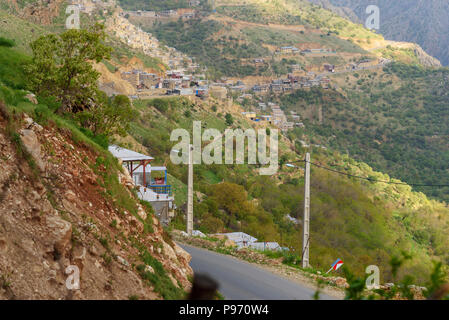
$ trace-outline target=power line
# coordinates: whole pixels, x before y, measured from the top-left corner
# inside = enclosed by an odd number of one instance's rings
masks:
[[[372,182],[373,182],[398,185],[406,185],[414,187],[449,187],[449,184],[426,184],[410,183],[398,182],[381,180],[377,180],[367,177],[360,176],[351,174],[326,167],[317,163],[309,162],[312,165],[323,169],[329,171],[339,174],[354,178],[366,180]],[[298,160],[296,161],[290,162],[288,163],[293,163],[306,162],[306,160]]]

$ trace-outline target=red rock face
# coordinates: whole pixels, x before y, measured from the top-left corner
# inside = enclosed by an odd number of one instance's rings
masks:
[[[100,168],[93,170],[98,154],[82,142],[77,144],[72,140],[70,131],[58,129],[52,126],[42,127],[26,116],[21,122],[23,126],[16,131],[26,131],[29,142],[22,134],[23,145],[30,149],[34,162],[34,169],[20,155],[5,130],[7,121],[0,116],[0,213],[0,299],[128,299],[131,295],[144,299],[161,299],[148,282],[143,281],[135,267],[142,264],[139,251],[130,241],[136,241],[163,265],[175,285],[180,284],[187,292],[190,288],[188,277],[193,273],[189,265],[190,255],[175,244],[164,242],[163,230],[157,220],[152,223],[153,233],[145,232],[143,222],[149,213],[135,200],[139,219],[129,212],[122,210],[116,203],[117,199],[108,196],[98,173],[106,169]],[[69,275],[65,273],[68,266],[76,266],[80,272],[80,290],[70,290],[65,286]],[[134,199],[125,175],[120,174],[124,192]],[[154,250],[155,246],[163,250]],[[38,161],[43,165],[36,165]]]
[[[53,23],[53,19],[59,16],[61,6],[64,2],[64,0],[48,0],[44,1],[40,0],[41,1],[34,1],[23,8],[20,13],[21,17],[40,24],[45,25],[49,25]]]

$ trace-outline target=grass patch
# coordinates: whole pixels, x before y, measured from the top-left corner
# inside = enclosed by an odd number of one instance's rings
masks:
[[[185,294],[183,290],[176,287],[171,280],[160,262],[156,259],[145,249],[141,252],[141,257],[144,264],[137,266],[137,269],[143,279],[147,281],[154,286],[154,290],[161,295],[164,299],[171,300],[178,300],[184,298]],[[150,266],[154,269],[154,273],[145,270],[146,265]]]

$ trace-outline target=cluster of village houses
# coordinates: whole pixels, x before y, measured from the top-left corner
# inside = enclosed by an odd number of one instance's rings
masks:
[[[242,112],[242,114],[249,119],[256,122],[267,123],[272,124],[280,128],[284,132],[294,128],[294,127],[298,127],[305,128],[303,122],[300,122],[300,116],[294,111],[290,111],[290,113],[287,117],[284,112],[280,107],[280,106],[272,102],[268,102],[268,106],[271,110],[271,114],[265,114],[267,109],[267,103],[259,103],[256,109],[258,111],[252,111]],[[257,117],[257,113],[263,114]]]
[[[306,76],[295,75],[292,73],[287,75],[287,78],[282,79],[278,79],[272,80],[271,84],[262,84],[254,85],[251,89],[254,93],[259,94],[264,94],[269,92],[278,93],[290,92],[293,90],[315,87],[321,87],[327,89],[329,88],[330,80],[328,77],[321,75],[317,75],[312,72],[308,72]]]
[[[137,94],[129,97],[133,99],[140,98],[148,98],[165,95],[172,95],[191,96],[206,97],[210,94],[219,99],[225,99],[228,92],[226,88],[214,83],[210,84],[208,80],[205,80],[205,75],[203,74],[196,75],[186,74],[183,71],[175,70],[166,71],[165,75],[161,75],[153,73],[149,73],[142,70],[135,69],[131,71],[121,73],[121,78],[127,81],[137,89]]]
[[[135,70],[121,73],[121,77],[137,88],[138,95],[132,95],[129,97],[133,99],[142,98],[149,98],[157,96],[169,95],[207,97],[210,95],[217,99],[225,100],[230,92],[236,92],[242,94],[237,98],[237,102],[241,102],[246,98],[250,100],[261,97],[261,93],[275,92],[283,92],[299,88],[306,88],[316,86],[327,88],[329,83],[329,78],[309,73],[307,77],[297,76],[289,74],[287,80],[274,80],[270,85],[258,85],[251,87],[246,87],[242,81],[229,81],[223,78],[222,82],[211,82],[204,79],[204,75],[196,75],[186,74],[182,71],[171,70],[166,72],[163,76],[153,73],[149,73],[142,70],[133,69]],[[283,112],[279,105],[271,102],[266,103],[260,102],[257,106],[255,111],[242,112],[244,116],[255,122],[265,123],[274,125],[285,131],[298,127],[304,128],[303,122],[300,122],[300,116],[293,111],[287,116]],[[267,108],[271,110],[271,114],[262,114],[268,112]],[[287,86],[290,90],[284,90]],[[262,115],[257,117],[257,113]]]
[[[270,92],[275,93],[281,93],[301,88],[308,88],[316,86],[320,86],[324,88],[328,88],[330,80],[329,78],[309,72],[306,76],[297,76],[290,73],[286,79],[273,80],[271,84],[265,84],[252,86],[247,86],[240,80],[235,81],[224,79],[219,82],[211,82],[205,79],[205,75],[197,75],[187,74],[182,70],[171,70],[162,75],[146,72],[142,70],[134,69],[134,70],[121,73],[122,79],[127,81],[137,89],[137,94],[129,97],[133,99],[168,95],[189,96],[194,96],[205,98],[210,95],[217,99],[225,100],[232,93],[238,93],[237,102],[241,102],[247,97],[250,101],[254,98],[260,98],[262,94]],[[278,105],[268,101],[268,107],[271,111],[271,114],[262,115],[258,117],[255,112],[244,112],[243,115],[253,121],[272,124],[284,131],[297,127],[304,127],[304,125],[300,120],[300,116],[293,112],[287,117]],[[267,112],[267,104],[260,102],[256,109],[259,114]]]
[[[293,73],[287,75],[286,79],[276,79],[267,84],[259,84],[252,86],[247,86],[240,80],[235,81],[226,79],[223,79],[219,82],[211,82],[205,79],[205,74],[188,74],[184,72],[192,69],[181,68],[178,70],[169,70],[162,76],[154,73],[150,73],[137,69],[120,73],[122,78],[127,81],[135,87],[141,96],[180,95],[190,96],[188,95],[205,96],[210,94],[219,99],[225,99],[229,93],[239,93],[252,92],[256,95],[266,94],[270,92],[275,94],[278,93],[290,92],[297,89],[316,87],[329,88],[330,80],[328,77],[310,72],[305,76],[294,75]]]

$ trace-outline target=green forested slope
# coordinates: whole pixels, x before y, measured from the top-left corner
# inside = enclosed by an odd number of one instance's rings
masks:
[[[391,280],[389,261],[393,255],[399,255],[402,250],[411,253],[416,258],[402,271],[411,273],[422,281],[431,268],[433,259],[441,259],[447,263],[449,210],[444,204],[428,200],[424,194],[413,192],[409,186],[383,184],[349,178],[312,166],[311,232],[311,257],[312,265],[323,270],[338,257],[342,258],[350,268],[361,273],[368,264],[376,264],[380,266],[385,280]],[[301,246],[301,227],[286,220],[288,214],[301,220],[303,204],[303,177],[299,170],[282,167],[277,175],[270,177],[259,176],[254,166],[242,165],[196,165],[194,171],[195,189],[205,194],[203,198],[196,198],[194,207],[195,227],[205,232],[245,231],[264,241],[277,241],[297,252]],[[181,127],[191,130],[192,120],[200,120],[208,126],[222,130],[226,127],[224,114],[207,103],[194,103],[184,99],[170,98],[165,108],[160,100],[141,101],[136,104],[142,116],[132,126],[131,135],[148,148],[148,153],[156,157],[158,163],[166,164],[174,178],[169,183],[187,182],[187,167],[174,165],[169,160],[170,143],[168,139],[171,130]],[[373,180],[390,180],[389,176],[374,171],[368,166],[335,152],[314,148],[312,152],[312,161],[349,173],[369,177]],[[288,146],[290,142],[282,140],[282,154],[284,160],[303,159],[304,151],[292,152]],[[180,212],[173,225],[181,228],[185,225]],[[248,127],[245,119],[235,120],[233,127]]]
[[[305,130],[298,129],[293,133],[298,138],[305,135],[317,143],[323,143],[371,164],[375,169],[390,173],[394,177],[416,184],[449,184],[448,162],[449,163],[448,127],[449,113],[449,70],[444,68],[436,69],[429,69],[397,63],[393,63],[382,72],[362,72],[349,75],[340,75],[338,81],[342,90],[315,90],[307,91],[299,90],[280,99],[287,110],[296,110],[306,118],[307,126]],[[449,187],[417,187],[416,189],[434,197],[449,201]],[[323,113],[323,124],[318,123],[317,111],[321,106]]]

